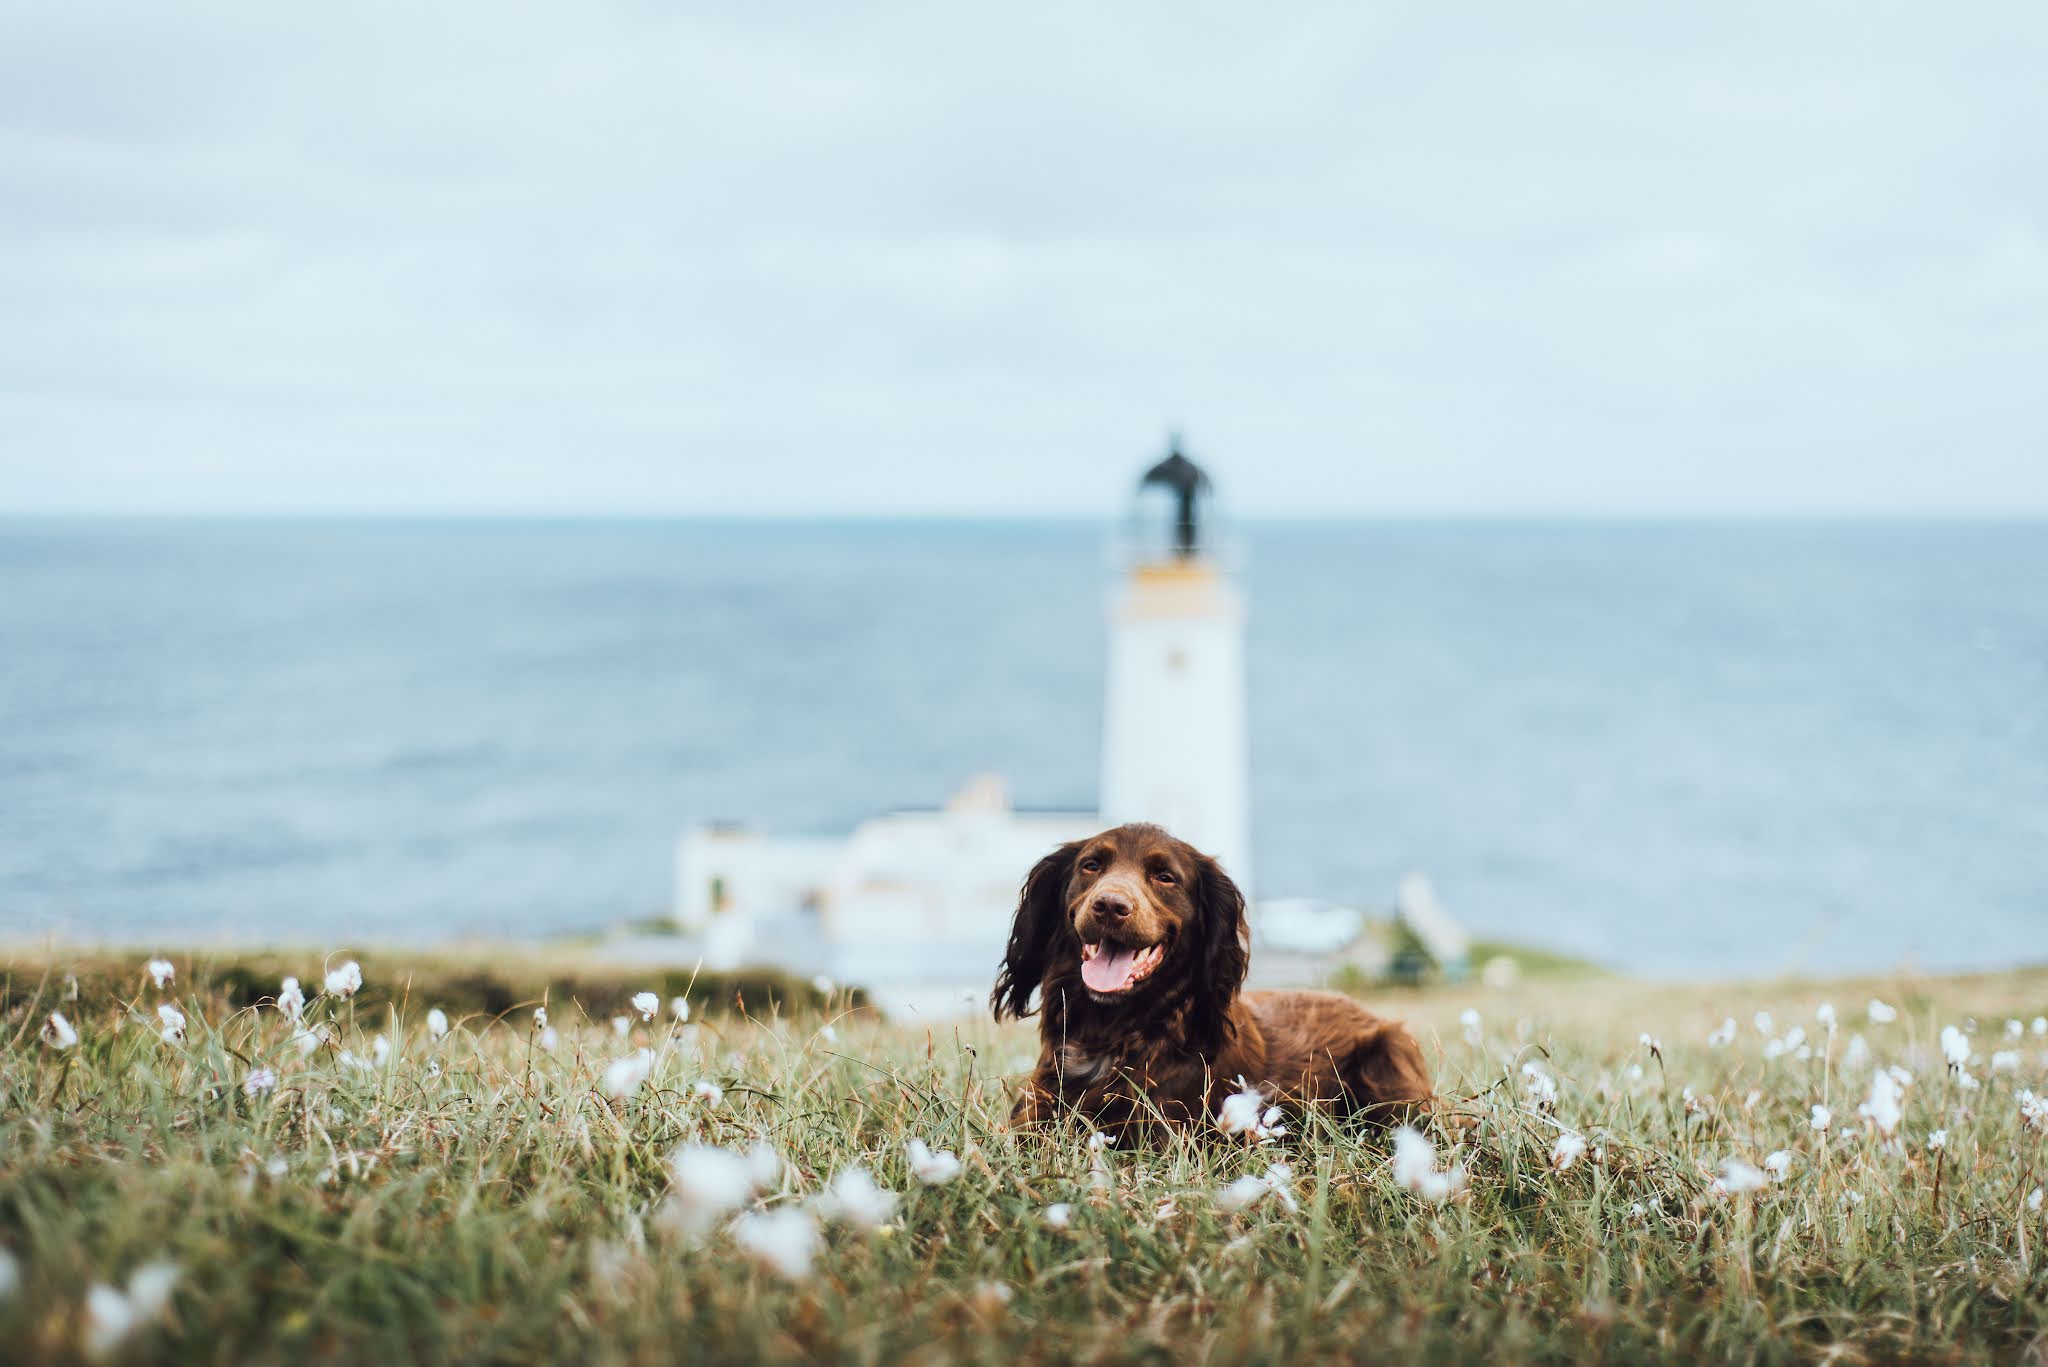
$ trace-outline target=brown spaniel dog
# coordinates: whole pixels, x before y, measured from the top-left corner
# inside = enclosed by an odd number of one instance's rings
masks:
[[[1184,1128],[1207,1122],[1242,1077],[1268,1097],[1296,1108],[1315,1103],[1384,1123],[1428,1105],[1432,1086],[1420,1049],[1402,1024],[1381,1019],[1348,997],[1326,992],[1240,992],[1248,961],[1244,896],[1215,861],[1155,825],[1131,823],[1058,848],[1039,862],[1025,879],[1003,966],[990,1001],[997,1018],[1030,1016],[1034,990],[1042,1010],[1040,1059],[1012,1114],[1012,1124],[1036,1125],[1072,1107],[1105,1132],[1153,1133],[1161,1123]]]

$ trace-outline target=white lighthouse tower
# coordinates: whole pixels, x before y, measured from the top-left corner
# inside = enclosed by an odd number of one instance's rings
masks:
[[[1216,858],[1249,897],[1253,893],[1243,633],[1244,601],[1224,570],[1212,536],[1205,536],[1201,506],[1211,487],[1203,471],[1179,451],[1176,439],[1170,453],[1140,481],[1140,497],[1159,487],[1172,497],[1172,517],[1166,538],[1135,536],[1131,559],[1110,603],[1108,667],[1100,799],[1105,822],[1155,822]]]

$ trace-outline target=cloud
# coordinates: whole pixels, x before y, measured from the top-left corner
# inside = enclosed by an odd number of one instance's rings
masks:
[[[920,6],[705,12],[643,4],[528,12],[461,4],[320,12],[270,6],[11,7],[0,71],[0,510],[1079,512],[1111,507],[1169,424],[1183,425],[1242,512],[2048,512],[2037,376],[2048,367],[2048,168],[2038,137],[2048,106],[2032,60],[2048,22],[2027,6],[1939,15],[1848,6],[1653,13],[1622,6],[1403,12],[1319,6],[1278,17],[1213,8],[1044,7],[1022,16]]]

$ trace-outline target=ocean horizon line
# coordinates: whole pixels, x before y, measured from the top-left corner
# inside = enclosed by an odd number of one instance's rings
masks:
[[[0,510],[0,526],[155,525],[192,526],[211,525],[625,527],[1002,527],[1117,528],[1125,520],[1055,513],[993,513],[958,511],[754,511],[686,512],[464,510]],[[1377,526],[1567,528],[1718,527],[2048,527],[2048,510],[1843,511],[1797,510],[1676,512],[1669,511],[1447,512],[1391,509],[1356,513],[1267,512],[1230,517],[1224,528]]]

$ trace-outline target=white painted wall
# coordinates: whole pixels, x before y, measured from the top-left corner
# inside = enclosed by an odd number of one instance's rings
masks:
[[[1249,897],[1253,893],[1242,598],[1213,560],[1199,559],[1138,565],[1112,598],[1101,793],[1104,824],[1153,821],[1217,858]]]
[[[1061,843],[1092,833],[1103,824],[1093,812],[1015,813],[998,785],[981,779],[941,810],[896,812],[863,822],[844,838],[806,839],[771,837],[746,829],[699,827],[685,832],[677,852],[676,916],[683,929],[701,937],[707,967],[730,968],[746,963],[823,962],[831,975],[852,983],[993,980],[1024,876],[1038,859]],[[713,882],[723,884],[724,910],[713,910]],[[791,934],[808,937],[802,946],[780,942]]]

